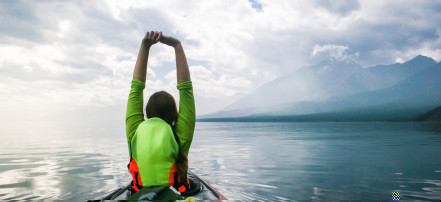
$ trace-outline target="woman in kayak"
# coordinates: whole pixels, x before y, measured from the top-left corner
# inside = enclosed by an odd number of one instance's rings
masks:
[[[132,175],[133,179],[132,184],[132,192],[139,191],[142,187],[159,186],[173,186],[181,192],[185,192],[189,187],[189,182],[186,178],[188,163],[187,157],[192,140],[195,126],[195,107],[191,80],[188,66],[183,48],[179,40],[169,36],[162,35],[162,32],[155,32],[147,32],[142,42],[135,67],[127,106],[126,119],[126,132],[130,156],[129,171]],[[146,108],[146,114],[147,120],[144,119],[143,102],[143,91],[145,87],[148,57],[150,47],[158,42],[158,41],[174,48],[176,57],[177,75],[177,87],[180,96],[179,111],[177,110],[174,98],[168,93],[164,91],[156,92],[149,98]]]

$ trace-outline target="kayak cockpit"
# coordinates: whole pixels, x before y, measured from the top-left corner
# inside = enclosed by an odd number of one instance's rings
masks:
[[[142,190],[132,196],[130,188],[130,184],[113,191],[111,194],[110,194],[102,198],[101,200],[127,200],[132,199],[136,200],[140,199],[155,200],[175,200],[174,198],[178,192],[172,188],[166,187],[153,187],[141,194]],[[226,200],[226,198],[210,185],[201,178],[192,172],[188,170],[187,176],[190,182],[192,189],[182,195],[183,198],[193,197],[202,200]]]

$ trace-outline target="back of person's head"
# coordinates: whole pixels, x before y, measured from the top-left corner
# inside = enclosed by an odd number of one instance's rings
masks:
[[[178,117],[178,113],[175,101],[172,95],[164,91],[160,91],[155,93],[149,98],[146,108],[146,110],[147,118],[158,117],[162,119],[168,123],[169,125],[174,126],[175,123]]]

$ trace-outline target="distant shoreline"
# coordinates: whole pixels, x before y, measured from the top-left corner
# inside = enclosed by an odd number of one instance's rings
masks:
[[[246,122],[253,123],[251,122],[258,123],[260,122],[265,123],[263,122],[286,123],[290,122],[297,123],[350,123],[360,123],[364,122],[369,123],[441,123],[441,121],[427,121],[405,120],[292,120],[284,119],[286,120],[274,119],[254,119],[238,118],[233,117],[229,118],[211,118],[197,119],[196,122]]]
[[[441,106],[438,106],[424,113],[422,113],[418,110],[372,111],[374,110],[359,112],[333,112],[312,114],[296,115],[255,115],[240,117],[230,117],[208,118],[200,118],[196,120],[199,122],[426,122],[441,123]]]
[[[385,122],[383,123],[391,122],[389,123],[398,122],[405,123],[403,122],[416,123],[441,123],[439,122],[428,122],[424,121],[404,120],[390,120],[386,121],[374,120],[299,120],[279,119],[256,119],[236,118],[232,117],[234,118],[213,118],[201,119],[197,119],[196,122],[276,122],[294,122],[301,123],[301,122],[305,123],[324,122],[322,123],[329,122],[337,123],[352,122],[356,123],[359,122],[369,122],[373,123],[376,122],[381,123]]]
[[[361,114],[355,113],[323,113],[317,114],[295,115],[289,115],[259,116],[259,115],[240,117],[233,117],[211,118],[198,118],[197,121],[200,122],[440,122],[439,120],[431,118],[426,118],[427,114],[401,113],[383,112],[385,113],[370,113],[372,114],[365,113]]]

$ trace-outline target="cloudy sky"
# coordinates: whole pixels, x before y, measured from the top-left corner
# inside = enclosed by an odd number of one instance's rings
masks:
[[[128,1],[109,0],[105,1],[23,1],[8,0],[0,2],[0,120],[38,120],[67,119],[71,116],[94,119],[104,116],[123,120],[125,106],[135,63],[141,41],[146,31],[157,30],[181,40],[189,62],[194,88],[198,116],[221,109],[257,87],[277,77],[328,58],[356,61],[366,67],[377,64],[387,64],[405,61],[421,54],[441,61],[441,1],[407,0],[386,1],[326,0],[297,1],[287,0],[248,0],[172,1],[168,0]],[[166,90],[177,96],[174,52],[169,46],[159,44],[152,47],[150,56],[145,97],[159,90]]]

